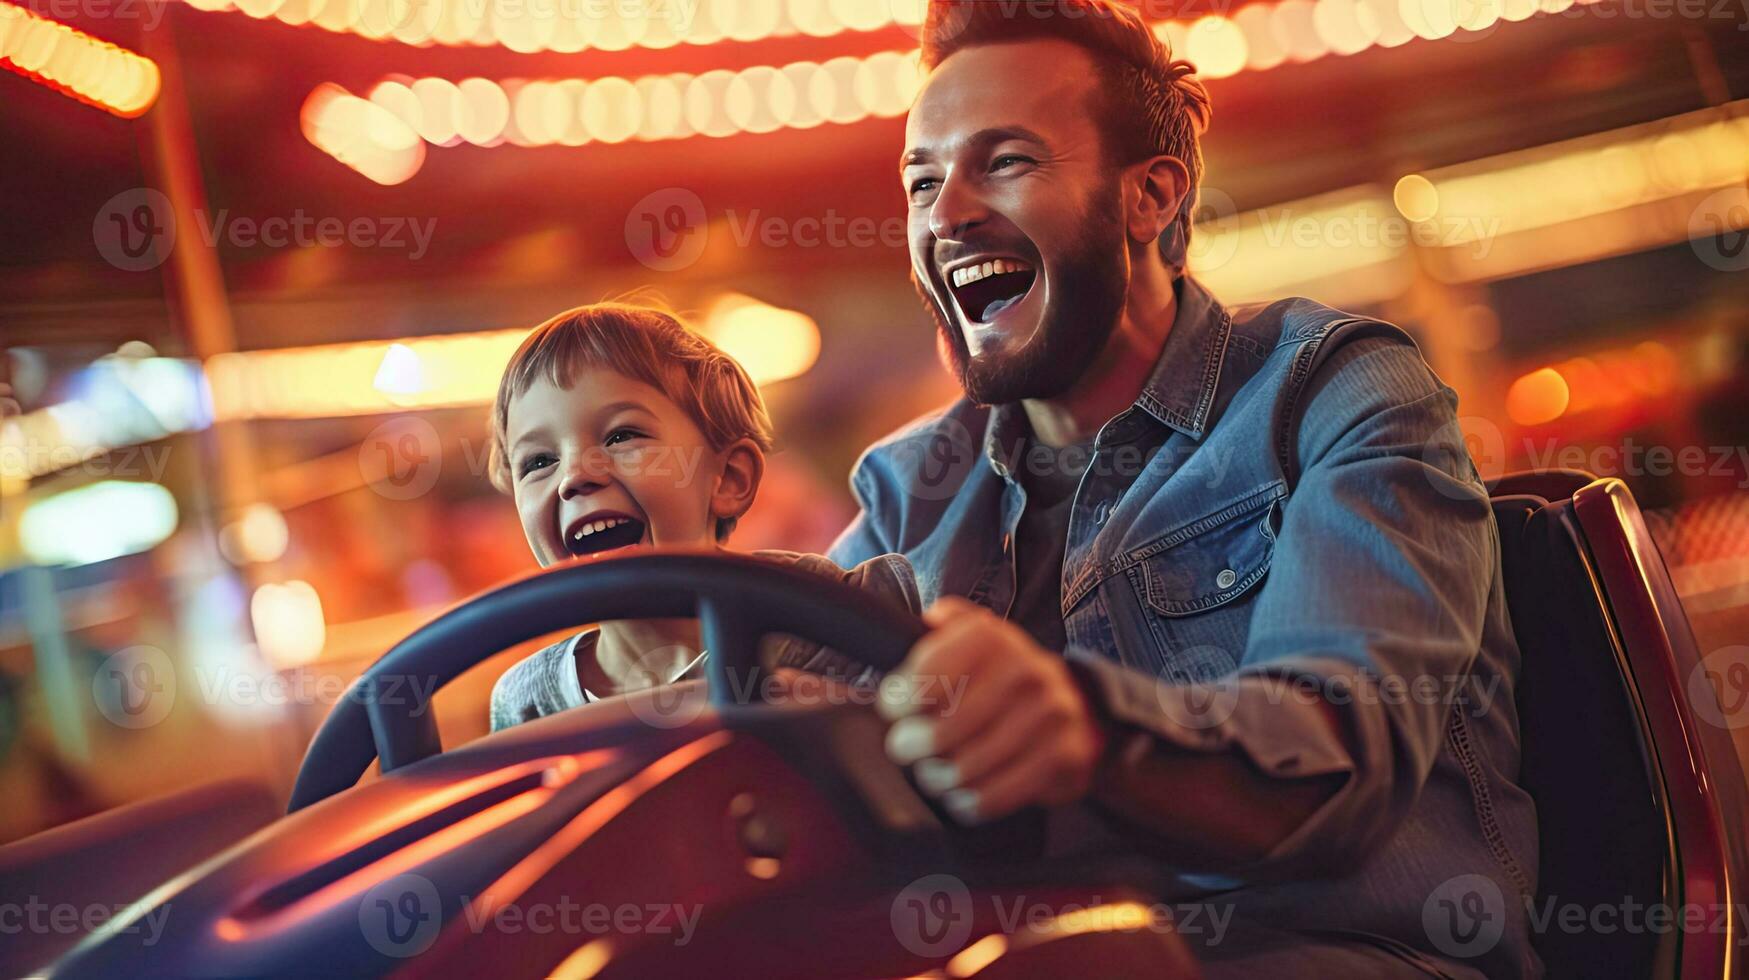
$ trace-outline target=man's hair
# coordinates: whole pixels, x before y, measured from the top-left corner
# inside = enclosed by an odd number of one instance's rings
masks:
[[[1213,105],[1189,61],[1175,60],[1165,41],[1151,30],[1136,10],[1112,0],[931,0],[921,36],[921,63],[931,70],[954,53],[972,46],[1051,38],[1071,42],[1090,52],[1101,70],[1102,104],[1094,108],[1108,162],[1121,167],[1162,154],[1182,160],[1189,174],[1189,186],[1176,224],[1161,236],[1160,249],[1170,265],[1183,267],[1191,229],[1191,216],[1204,169],[1199,138],[1209,125]]]
[[[773,447],[772,424],[758,389],[738,362],[669,313],[647,306],[610,302],[584,306],[561,313],[535,328],[512,355],[498,388],[491,420],[489,478],[497,490],[513,493],[513,480],[508,455],[508,416],[511,403],[541,377],[563,390],[570,387],[581,369],[604,368],[657,389],[678,406],[699,429],[715,452],[745,437],[767,452]],[[737,521],[732,517],[717,520],[716,538],[726,539]]]

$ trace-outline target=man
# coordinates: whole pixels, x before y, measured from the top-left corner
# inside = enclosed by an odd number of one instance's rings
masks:
[[[1526,976],[1538,974],[1525,912],[1537,865],[1533,806],[1517,785],[1517,722],[1511,693],[1518,660],[1504,602],[1497,529],[1454,417],[1455,399],[1400,329],[1299,299],[1226,309],[1184,271],[1208,95],[1132,12],[1099,0],[1051,3],[935,3],[923,30],[926,81],[909,114],[902,165],[915,282],[967,397],[870,448],[851,479],[863,511],[831,551],[842,566],[898,551],[915,565],[933,629],[894,676],[966,678],[956,711],[920,698],[889,702],[888,753],[965,823],[1052,806],[1052,847],[1118,843],[1160,859],[1164,897],[1231,905],[1236,925],[1198,953],[1209,975]]]

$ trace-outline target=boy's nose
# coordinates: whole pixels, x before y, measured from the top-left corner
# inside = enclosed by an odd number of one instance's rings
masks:
[[[565,462],[565,468],[560,487],[560,499],[567,499],[599,490],[606,484],[610,470],[605,452],[593,453],[585,451],[568,457]]]

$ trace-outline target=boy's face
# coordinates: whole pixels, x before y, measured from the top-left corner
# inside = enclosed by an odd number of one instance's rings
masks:
[[[542,567],[573,557],[648,545],[695,547],[715,545],[716,519],[740,514],[734,471],[725,480],[724,453],[713,452],[703,434],[684,412],[659,390],[605,368],[580,369],[567,390],[540,377],[509,405],[506,438],[513,494],[528,543]]]

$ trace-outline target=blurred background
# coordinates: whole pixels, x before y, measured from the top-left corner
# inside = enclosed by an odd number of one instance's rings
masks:
[[[533,566],[510,503],[485,480],[486,410],[504,361],[527,329],[561,309],[649,287],[743,361],[765,388],[781,440],[766,486],[734,545],[822,551],[853,513],[845,477],[868,442],[957,394],[935,357],[932,326],[909,285],[897,157],[912,92],[920,0],[236,0],[36,0],[0,3],[0,162],[8,187],[0,243],[0,841],[214,779],[244,777],[283,797],[313,729],[359,669],[446,606]],[[1706,652],[1749,639],[1749,0],[1186,0],[1142,9],[1208,82],[1215,104],[1192,268],[1228,304],[1300,295],[1405,325],[1461,399],[1466,433],[1484,475],[1534,467],[1575,467],[1627,480],[1651,518]],[[507,652],[438,699],[446,744],[484,733],[489,684],[521,651]],[[1722,674],[1728,708],[1749,698],[1749,679]]]

